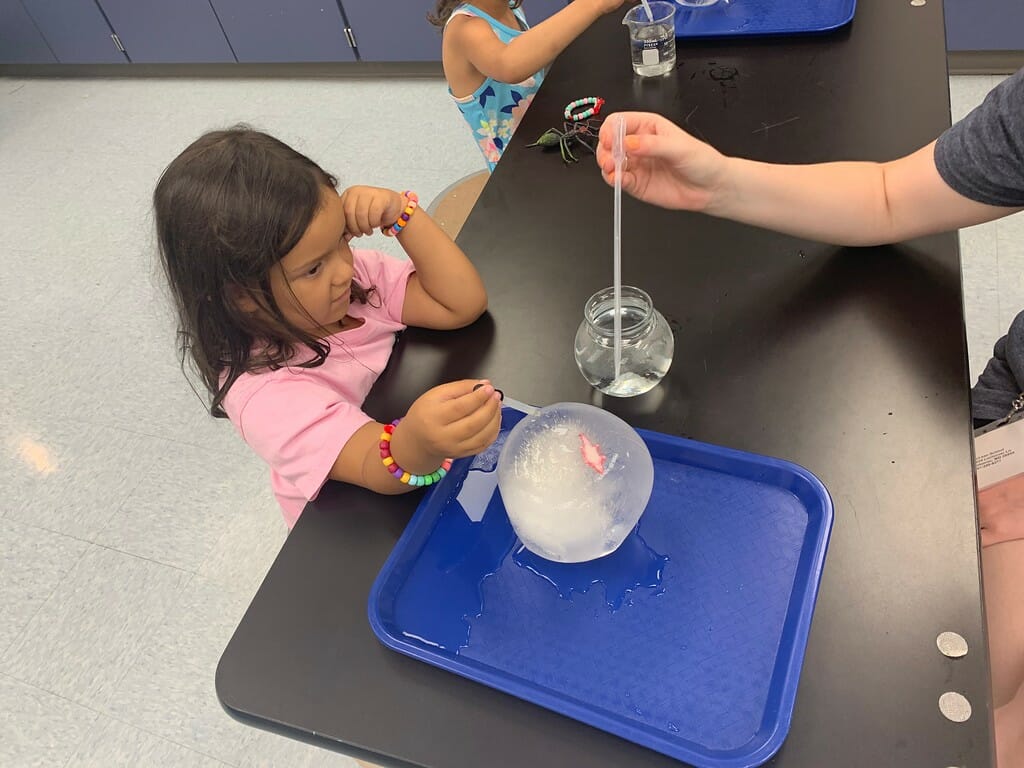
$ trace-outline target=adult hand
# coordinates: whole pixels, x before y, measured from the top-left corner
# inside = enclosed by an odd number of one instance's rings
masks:
[[[665,208],[706,212],[723,193],[728,159],[709,145],[694,138],[669,120],[657,114],[626,112],[609,115],[602,124],[596,158],[607,184],[614,184],[615,163],[612,153],[615,130],[620,119],[626,121],[624,147],[625,160],[622,175],[622,188],[629,194],[639,199]]]

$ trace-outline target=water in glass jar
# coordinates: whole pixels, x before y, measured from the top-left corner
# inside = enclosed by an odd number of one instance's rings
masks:
[[[667,373],[673,360],[653,349],[639,349],[627,341],[623,342],[621,371],[618,377],[606,376],[590,383],[604,394],[620,397],[631,397],[645,393],[654,388]],[[634,326],[644,321],[644,314],[642,309],[624,304],[622,308],[622,324],[624,328]],[[596,318],[595,325],[602,330],[612,333],[614,321],[614,308],[610,308]],[[599,354],[612,354],[612,350],[600,349]]]
[[[631,31],[631,41],[632,63],[635,73],[642,76],[658,76],[666,74],[674,69],[676,61],[675,31],[673,25],[663,24],[652,24],[648,25],[639,25]]]

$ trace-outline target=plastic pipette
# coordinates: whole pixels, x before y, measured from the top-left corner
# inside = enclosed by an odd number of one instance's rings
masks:
[[[622,330],[621,283],[621,229],[622,173],[624,162],[625,119],[621,114],[616,122],[612,153],[615,164],[614,189],[613,244],[613,265],[614,311],[613,321],[614,335],[614,371],[615,381],[619,379],[621,371]]]

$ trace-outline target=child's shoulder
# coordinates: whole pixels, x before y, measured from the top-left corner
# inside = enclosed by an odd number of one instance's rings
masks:
[[[291,385],[301,380],[303,368],[283,366],[275,369],[263,369],[258,371],[244,372],[232,383],[225,396],[223,406],[230,420],[237,424],[247,405],[255,398],[289,397],[293,394]]]
[[[376,250],[353,249],[353,270],[356,281],[367,290],[373,289],[383,297],[389,297],[397,288],[404,292],[409,275],[415,270],[411,260],[398,258]]]
[[[468,18],[481,18],[479,11],[470,4],[466,3],[462,3],[454,8],[450,14],[446,24],[461,23]]]
[[[462,5],[453,10],[445,25],[444,32],[446,37],[450,36],[461,35],[464,31],[478,28],[482,30],[492,28],[492,18],[485,15],[472,6]]]

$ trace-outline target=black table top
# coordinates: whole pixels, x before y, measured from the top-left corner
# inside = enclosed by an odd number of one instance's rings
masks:
[[[462,232],[459,242],[479,267],[490,293],[490,313],[472,327],[451,334],[408,330],[366,406],[370,415],[389,421],[428,387],[445,380],[486,375],[513,398],[540,405],[567,400],[594,402],[643,427],[796,461],[820,477],[834,496],[836,519],[789,735],[773,766],[991,766],[990,700],[974,504],[965,336],[957,241],[951,234],[880,248],[839,249],[691,213],[668,212],[624,200],[624,281],[645,288],[676,330],[674,367],[658,389],[633,401],[596,397],[575,368],[571,345],[587,296],[611,282],[611,194],[590,160],[564,168],[558,156],[524,146],[560,120],[565,103],[581,96],[604,96],[610,110],[642,108],[664,113],[728,153],[781,162],[894,158],[928,142],[950,123],[942,12],[936,1],[918,9],[901,0],[861,0],[852,27],[820,38],[680,42],[675,76],[647,82],[632,79],[625,36],[616,16],[602,19],[557,61]],[[245,721],[389,764],[445,768],[674,766],[671,759],[386,649],[373,637],[365,614],[370,584],[418,503],[418,494],[388,498],[331,482],[300,518],[225,652],[217,673],[217,691],[227,711]],[[946,691],[962,692],[974,706],[971,720],[957,725],[941,716],[937,699]],[[936,650],[936,635],[948,629],[962,634],[971,646],[966,658],[949,660]]]

